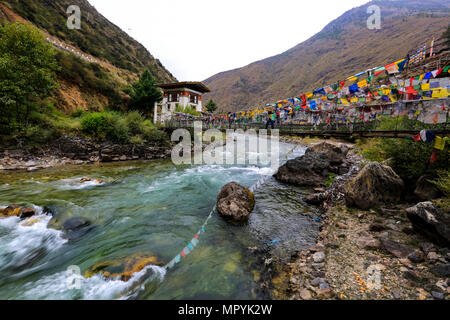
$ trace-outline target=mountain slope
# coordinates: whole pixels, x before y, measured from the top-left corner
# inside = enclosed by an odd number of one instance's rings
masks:
[[[59,89],[53,96],[53,104],[60,110],[70,113],[78,109],[89,110],[102,110],[106,107],[126,109],[129,97],[122,91],[125,87],[137,79],[139,74],[148,67],[159,83],[164,83],[177,81],[174,76],[140,44],[102,16],[85,0],[5,0],[0,2],[0,22],[15,22],[30,23],[39,28],[58,49],[56,58],[61,70],[57,72]],[[72,4],[80,6],[82,17],[81,30],[69,30],[66,25],[67,19],[66,8]]]
[[[140,44],[129,36],[123,31],[105,18],[86,0],[3,0],[16,14],[63,41],[70,44],[95,57],[109,62],[116,67],[134,72],[141,72],[144,68],[149,67],[156,78],[162,82],[170,82],[176,80],[171,73]],[[71,5],[77,5],[80,7],[82,16],[82,24],[80,30],[69,30],[66,25],[67,17],[66,9]]]
[[[409,51],[417,49],[425,43],[430,44],[432,37],[439,37],[449,24],[450,10],[450,0],[403,0],[393,1],[373,1],[363,6],[350,10],[329,24],[320,32],[308,40],[279,55],[256,62],[242,68],[220,73],[203,82],[212,90],[204,99],[214,99],[221,111],[237,111],[253,106],[259,106],[292,96],[296,96],[346,78],[361,71],[393,62],[406,56]],[[374,4],[381,7],[382,22],[380,30],[368,30],[366,23],[368,18],[367,7]]]

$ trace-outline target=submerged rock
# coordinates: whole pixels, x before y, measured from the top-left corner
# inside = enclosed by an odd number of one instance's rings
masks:
[[[344,188],[345,198],[347,205],[351,206],[355,206],[361,209],[366,210],[372,207],[385,203],[396,203],[400,201],[404,187],[404,183],[400,177],[394,172],[392,168],[382,165],[376,162],[371,162],[365,166],[355,178],[347,182]]]
[[[450,217],[437,208],[430,202],[422,202],[413,207],[406,209],[407,215],[415,230],[434,242],[445,247],[450,247]]]
[[[76,217],[67,220],[63,223],[62,228],[65,233],[63,238],[69,239],[67,240],[73,241],[77,240],[86,234],[93,229],[94,229],[94,227],[89,219],[81,217]]]
[[[141,271],[146,267],[150,265],[161,266],[163,265],[161,261],[155,256],[147,254],[135,254],[123,260],[115,261],[106,261],[98,263],[85,272],[85,277],[89,278],[96,274],[101,273],[105,277],[113,279],[119,279],[122,281],[129,281],[134,274]]]
[[[247,221],[249,217],[254,208],[255,202],[254,195],[249,189],[242,186],[234,182],[231,182],[223,187],[219,193],[217,199],[217,208],[220,215],[225,218],[232,221],[238,222],[242,222]]]
[[[334,165],[335,164],[342,164],[343,162],[346,158],[349,151],[348,147],[344,145],[337,145],[331,144],[327,142],[322,142],[311,147],[306,150],[306,154],[313,153],[326,153],[328,157],[329,162]]]
[[[320,153],[310,152],[301,157],[288,161],[284,166],[280,167],[278,171],[274,176],[279,181],[299,186],[318,186],[325,182],[329,179],[329,172],[330,162],[326,153]]]
[[[72,231],[80,229],[88,226],[92,224],[91,223],[89,219],[81,217],[75,217],[77,218],[72,218],[63,223],[63,227],[65,231]]]

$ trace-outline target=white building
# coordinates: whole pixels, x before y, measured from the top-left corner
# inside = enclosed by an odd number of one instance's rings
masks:
[[[201,82],[179,82],[177,83],[160,84],[156,86],[163,90],[163,100],[161,104],[160,117],[161,121],[168,120],[173,113],[175,113],[177,105],[184,107],[189,106],[193,107],[199,112],[203,112],[202,95],[211,91]],[[157,107],[155,107],[155,123],[157,118]]]

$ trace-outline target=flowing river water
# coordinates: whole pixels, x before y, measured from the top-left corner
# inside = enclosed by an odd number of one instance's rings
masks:
[[[249,248],[268,248],[273,256],[287,260],[293,252],[308,248],[314,244],[318,233],[319,224],[315,219],[317,212],[300,201],[300,195],[309,191],[278,183],[272,176],[274,172],[269,166],[239,165],[226,166],[210,165],[175,166],[170,160],[158,161],[127,162],[53,168],[32,173],[16,172],[0,172],[0,207],[15,204],[35,208],[41,215],[22,221],[17,218],[0,218],[0,299],[264,299],[259,282],[264,268]],[[249,188],[264,176],[270,177],[255,193],[256,207],[247,224],[239,226],[227,223],[214,212],[197,247],[174,268],[166,271],[163,267],[185,247],[197,232],[215,205],[218,192],[228,182],[235,181]],[[87,271],[97,264],[106,261],[123,261],[132,256],[156,257],[162,264],[158,266],[152,265],[133,275],[128,282],[104,277],[100,274],[85,277]],[[87,218],[93,224],[82,233],[69,238],[61,229],[62,224],[69,219],[78,217]],[[280,159],[295,158],[305,153],[304,147],[280,143]],[[68,266],[79,266],[82,276],[77,289],[68,285]],[[84,176],[104,180],[101,184],[80,181]],[[50,208],[51,214],[44,214],[44,208]]]

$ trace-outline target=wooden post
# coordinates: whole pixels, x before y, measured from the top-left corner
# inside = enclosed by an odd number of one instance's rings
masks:
[[[157,112],[158,114],[157,109],[158,107],[157,102],[155,102],[154,107],[154,123],[156,126],[157,122]]]

